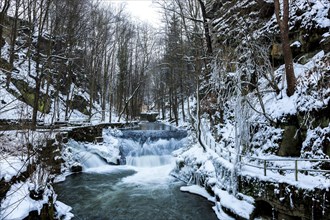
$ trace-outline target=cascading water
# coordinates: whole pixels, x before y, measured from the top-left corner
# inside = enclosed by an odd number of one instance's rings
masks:
[[[180,147],[185,143],[185,139],[177,140],[172,138],[168,140],[162,139],[153,141],[148,138],[146,142],[142,143],[138,139],[137,141],[131,140],[123,140],[122,143],[121,148],[123,152],[127,152],[126,157],[126,164],[129,165],[139,167],[152,167],[165,165],[173,163],[173,158],[171,155],[172,152]]]
[[[187,132],[182,130],[178,130],[173,127],[158,123],[144,123],[134,130],[123,130],[120,136],[121,140],[120,149],[122,154],[125,160],[121,163],[137,167],[153,167],[166,165],[174,162],[171,153],[175,150],[181,147],[185,144],[185,137],[187,136]]]
[[[106,161],[97,154],[92,152],[85,147],[85,145],[74,141],[69,141],[70,149],[72,155],[72,159],[75,161],[79,162],[82,166],[85,171],[87,169],[99,167],[107,165]]]
[[[129,165],[139,167],[152,167],[165,165],[171,163],[171,161],[173,161],[171,156],[169,155],[145,155],[141,156],[133,157],[131,156],[127,157],[127,165]]]
[[[165,219],[216,219],[215,215],[207,201],[200,197],[180,192],[179,188],[182,186],[182,182],[176,180],[168,174],[175,167],[175,163],[174,159],[171,155],[173,151],[181,147],[185,144],[186,133],[173,130],[161,124],[161,127],[167,128],[163,130],[129,130],[118,132],[113,132],[119,134],[115,138],[106,131],[103,135],[105,140],[112,139],[98,148],[106,148],[110,146],[117,146],[118,155],[122,162],[120,166],[104,166],[105,160],[101,159],[102,153],[95,154],[95,149],[92,153],[89,148],[81,144],[73,143],[72,150],[75,152],[76,158],[86,169],[87,173],[67,177],[66,181],[58,184],[54,186],[59,200],[73,207],[72,211],[76,219]]]
[[[87,151],[83,151],[78,153],[79,160],[83,167],[87,169],[92,168],[103,166],[108,164],[107,163],[97,155],[93,153]]]

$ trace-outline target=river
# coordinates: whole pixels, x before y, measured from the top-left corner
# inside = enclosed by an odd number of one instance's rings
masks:
[[[99,219],[130,220],[154,219],[159,220],[180,219],[203,220],[207,219],[211,220],[217,218],[212,208],[212,203],[199,196],[187,193],[181,192],[179,188],[185,184],[170,176],[170,172],[175,166],[175,161],[170,153],[181,146],[184,140],[171,138],[155,140],[154,138],[144,139],[143,143],[135,138],[131,139],[123,138],[120,142],[120,146],[125,154],[127,165],[114,166],[106,165],[95,166],[85,169],[83,173],[68,176],[65,181],[57,184],[54,187],[58,195],[58,200],[62,201],[73,208],[72,212],[75,216],[74,219]],[[157,130],[163,132],[173,132],[174,128],[165,125],[143,124],[139,129],[145,136],[148,132],[153,133]],[[95,164],[99,164],[96,160]]]

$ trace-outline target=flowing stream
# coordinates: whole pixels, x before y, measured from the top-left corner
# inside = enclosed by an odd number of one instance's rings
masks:
[[[89,219],[144,220],[153,219],[157,220],[182,219],[200,220],[209,219],[207,220],[217,219],[215,214],[212,209],[212,204],[205,199],[195,195],[181,192],[179,188],[184,184],[169,175],[175,164],[174,158],[171,156],[171,152],[181,147],[185,141],[184,137],[174,139],[170,136],[163,140],[164,132],[172,132],[176,129],[165,125],[145,124],[137,130],[141,133],[140,138],[136,133],[129,139],[124,133],[133,131],[124,131],[120,140],[120,148],[125,157],[126,165],[114,166],[104,165],[104,161],[97,156],[93,156],[89,155],[91,159],[85,163],[86,168],[84,173],[68,176],[65,181],[54,186],[55,190],[58,194],[58,200],[62,201],[73,208],[72,212],[75,216],[74,219]],[[155,130],[150,130],[150,126],[154,129],[161,129],[161,138],[156,138]]]

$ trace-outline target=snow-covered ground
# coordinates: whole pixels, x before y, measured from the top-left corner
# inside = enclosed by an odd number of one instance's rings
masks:
[[[298,181],[296,181],[294,172],[295,166],[294,160],[307,158],[322,159],[330,159],[320,149],[325,141],[329,141],[330,123],[324,127],[310,128],[303,143],[302,149],[312,146],[312,151],[303,153],[304,158],[291,158],[275,156],[272,150],[278,148],[278,141],[282,136],[283,129],[271,126],[260,112],[266,111],[266,116],[275,121],[285,120],[285,116],[320,109],[329,106],[330,96],[330,90],[329,86],[320,85],[321,79],[325,80],[330,70],[329,55],[320,50],[307,64],[294,64],[297,81],[296,92],[290,98],[286,94],[286,86],[284,74],[284,66],[279,67],[274,73],[280,93],[269,92],[262,95],[263,109],[253,93],[248,97],[256,111],[249,111],[244,117],[233,119],[236,113],[232,111],[226,112],[226,121],[222,124],[211,126],[208,119],[203,120],[203,144],[208,147],[205,153],[201,146],[195,143],[197,138],[190,138],[191,145],[175,152],[177,166],[188,161],[193,166],[184,168],[177,177],[187,182],[189,186],[182,187],[181,190],[201,195],[214,203],[214,209],[219,219],[233,219],[221,209],[224,207],[241,216],[248,218],[253,211],[253,199],[246,197],[240,199],[233,193],[223,190],[224,187],[234,191],[233,186],[222,186],[218,179],[215,164],[219,164],[229,170],[236,170],[240,175],[254,177],[263,181],[271,181],[275,183],[287,183],[302,189],[330,189],[330,176],[319,172],[298,173]],[[65,162],[63,169],[63,175],[56,178],[57,181],[64,180],[66,175],[70,174],[69,168],[75,165],[84,165],[84,172],[110,172],[117,168],[108,165],[104,160],[98,158],[103,157],[108,163],[116,163],[120,157],[118,148],[115,148],[118,140],[109,133],[103,133],[104,143],[100,145],[88,143],[80,143],[70,140],[69,144],[75,148],[65,148],[63,155]],[[44,132],[18,131],[0,131],[0,178],[7,182],[21,173],[26,171],[30,158],[27,158],[26,144],[45,139],[45,135],[53,136]],[[21,219],[27,216],[30,211],[40,211],[43,205],[49,202],[49,196],[54,195],[52,187],[47,186],[42,198],[37,201],[30,198],[30,189],[35,187],[35,182],[30,179],[16,183],[11,186],[6,196],[1,202],[0,219]],[[24,119],[31,118],[31,107],[20,101],[3,87],[6,80],[4,74],[0,74],[0,119]],[[127,183],[154,184],[166,183],[167,176],[162,175],[162,172],[169,173],[174,166],[163,166],[164,170],[154,169],[135,168],[138,173],[123,180]],[[244,128],[244,122],[266,125],[254,135],[248,153],[244,154],[242,147],[238,139],[238,130]],[[312,18],[321,27],[330,27],[329,19],[325,19],[322,8],[329,8],[329,2],[313,0],[312,10],[301,19],[303,25]],[[197,183],[204,181],[207,176],[207,184],[211,186],[215,196],[210,196],[204,187],[189,184],[194,182],[191,178],[192,173],[198,173],[201,179],[196,179]],[[73,216],[70,212],[71,208],[55,199],[55,206],[59,215],[69,219]],[[316,162],[298,160],[298,169],[315,170]],[[57,110],[52,104],[50,114],[39,114],[39,118],[47,123],[51,123]],[[290,170],[282,172],[275,170],[267,170],[266,176],[262,167],[265,159],[272,159],[270,166]],[[81,121],[86,119],[86,115],[74,109],[71,116],[72,121]],[[13,77],[27,79],[26,64],[22,63],[18,68],[21,75],[13,75]],[[61,100],[59,104],[60,121],[64,120],[64,101],[66,97],[60,95]],[[269,91],[269,83],[264,78],[259,81],[260,90]],[[71,90],[88,100],[88,94],[73,86]],[[237,107],[237,99],[233,98],[227,103],[229,107]],[[179,127],[189,127],[191,122],[179,120]],[[98,123],[101,115],[97,114],[92,120],[92,124]],[[241,167],[239,166],[237,154],[243,154]],[[9,44],[5,44],[2,51],[8,51]],[[33,87],[34,81],[28,78],[27,82]],[[11,82],[10,89],[19,92]],[[82,164],[76,164],[82,158],[86,158]],[[196,99],[189,106],[196,106]],[[307,114],[306,124],[311,123]],[[1,57],[8,58],[8,54],[2,54]],[[302,1],[298,1],[298,8]],[[294,44],[299,46],[299,41]],[[324,38],[330,35],[326,33]],[[24,54],[18,54],[19,58]],[[243,127],[237,128],[237,124]],[[79,152],[73,152],[79,148]],[[217,128],[215,133],[213,127]],[[42,92],[46,91],[42,87]],[[106,115],[107,120],[110,115]],[[220,198],[219,202],[216,197]]]
[[[225,122],[213,125],[206,114],[202,120],[202,141],[207,150],[203,151],[201,146],[195,145],[188,149],[176,151],[177,161],[177,168],[176,175],[188,183],[197,183],[206,187],[190,186],[181,190],[199,194],[214,202],[219,219],[231,219],[227,216],[223,216],[222,207],[231,210],[231,212],[243,217],[250,216],[254,208],[252,199],[239,194],[235,196],[235,185],[230,185],[229,179],[234,177],[231,175],[222,177],[217,171],[219,165],[222,169],[228,170],[238,175],[276,184],[283,183],[308,191],[316,189],[321,189],[328,191],[330,187],[329,171],[319,168],[320,162],[329,163],[329,155],[326,155],[324,146],[329,142],[328,136],[330,124],[316,127],[312,125],[314,119],[309,117],[309,112],[326,108],[329,104],[330,98],[330,87],[323,84],[330,69],[328,62],[330,54],[319,51],[307,64],[294,64],[297,81],[296,92],[290,98],[286,94],[286,86],[284,72],[284,66],[279,67],[274,73],[281,93],[267,92],[261,95],[264,111],[253,93],[247,96],[254,109],[238,104],[241,100],[234,96],[226,103]],[[265,111],[267,117],[280,122],[285,121],[287,116],[301,113],[305,119],[304,125],[308,127],[305,138],[302,144],[301,157],[284,157],[276,155],[284,130],[271,124],[262,112]],[[259,89],[265,91],[270,90],[269,84],[261,79]],[[205,194],[205,190],[208,186],[212,188],[215,198]],[[246,127],[254,123],[259,126],[257,132]],[[248,145],[247,150],[241,143]],[[216,202],[215,197],[221,198]],[[264,169],[266,162],[266,176]],[[236,72],[233,76],[240,74]],[[296,174],[295,169],[299,170]],[[253,137],[250,139],[245,137]]]

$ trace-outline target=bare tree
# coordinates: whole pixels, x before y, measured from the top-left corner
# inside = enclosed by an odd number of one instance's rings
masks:
[[[283,10],[280,9],[280,4],[279,0],[274,0],[276,17],[280,30],[282,41],[282,45],[283,53],[285,64],[285,68],[287,84],[287,94],[288,96],[292,96],[295,92],[296,80],[294,72],[293,62],[291,48],[290,49],[289,32],[289,0],[283,0]],[[280,15],[282,11],[282,19]]]
[[[211,37],[210,35],[209,24],[207,20],[206,8],[205,4],[203,0],[198,0],[199,3],[201,7],[201,12],[203,19],[203,23],[205,36],[207,47],[207,54],[210,56],[212,56],[213,52],[212,45]]]
[[[28,16],[30,27],[30,33],[28,47],[29,47],[28,52],[30,56],[28,60],[28,74],[35,82],[35,91],[33,99],[32,125],[31,123],[32,129],[36,129],[37,121],[37,116],[39,108],[40,94],[41,82],[45,76],[44,67],[42,61],[41,46],[41,42],[43,38],[43,34],[45,30],[49,9],[51,4],[51,0],[40,0],[40,2],[37,0],[30,0],[30,2],[27,2],[28,8]],[[31,54],[33,54],[36,66],[35,71],[32,71],[31,62],[32,64],[32,58]],[[36,43],[34,47],[32,41],[34,33],[38,33],[36,37]]]
[[[0,12],[0,56],[1,54],[1,49],[3,45],[4,41],[3,43],[3,30],[5,23],[5,18],[7,14],[8,10],[9,9],[11,0],[5,0],[0,3],[0,7],[2,8]]]

